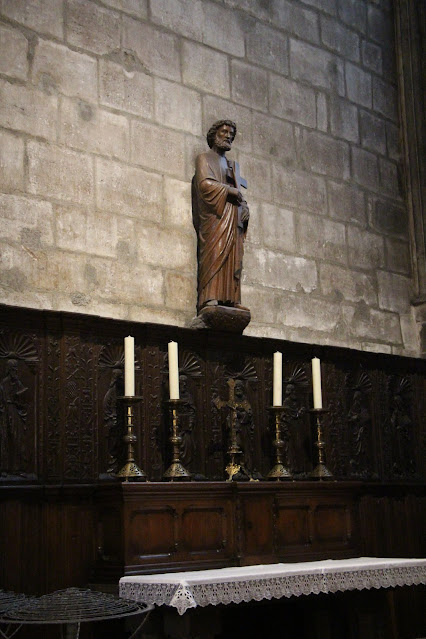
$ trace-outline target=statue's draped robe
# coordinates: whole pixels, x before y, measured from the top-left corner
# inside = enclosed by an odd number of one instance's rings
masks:
[[[247,226],[239,217],[239,207],[227,200],[230,187],[236,187],[235,178],[227,178],[228,161],[212,150],[196,157],[196,169],[193,181],[193,221],[198,234],[198,310],[209,300],[216,300],[224,304],[241,304],[241,278],[243,251],[243,244]],[[228,162],[232,170],[228,170],[228,175],[236,175],[236,162]]]

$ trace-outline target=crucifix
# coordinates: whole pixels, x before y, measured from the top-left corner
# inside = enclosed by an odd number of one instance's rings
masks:
[[[229,462],[225,469],[228,476],[227,481],[232,481],[238,474],[238,479],[253,479],[251,474],[246,467],[243,458],[244,452],[241,447],[242,432],[241,415],[246,415],[250,421],[252,412],[250,404],[246,398],[244,382],[242,379],[227,378],[227,383],[229,391],[229,395],[228,400],[215,399],[217,408],[226,408],[229,410],[227,420],[229,431],[229,447],[227,452],[229,456]]]

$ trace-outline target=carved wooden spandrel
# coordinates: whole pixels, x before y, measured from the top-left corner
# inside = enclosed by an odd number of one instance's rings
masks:
[[[3,332],[0,336],[0,469],[1,477],[6,478],[10,477],[35,479],[38,473],[38,460],[36,456],[37,449],[35,443],[38,437],[39,419],[36,411],[39,401],[40,359],[37,349],[37,339],[35,335],[9,333]]]

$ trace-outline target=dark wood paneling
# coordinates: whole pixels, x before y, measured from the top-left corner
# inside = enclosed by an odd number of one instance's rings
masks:
[[[86,584],[95,576],[100,581],[115,581],[121,574],[307,559],[359,555],[424,556],[424,523],[426,361],[274,340],[112,320],[94,317],[0,306],[0,587],[32,593],[47,592],[60,587]],[[123,338],[130,333],[135,336],[136,392],[143,398],[135,408],[136,458],[152,483],[120,485],[108,471],[117,470],[123,462],[124,409],[118,397],[123,394]],[[164,472],[170,463],[168,398],[167,343],[172,339],[178,341],[184,403],[182,412],[183,458],[194,479],[186,484],[161,482]],[[296,482],[263,482],[274,462],[272,396],[272,356],[275,350],[283,351],[285,408],[282,423],[288,463]],[[337,481],[316,483],[307,480],[315,462],[315,431],[311,413],[311,357],[315,354],[322,360],[324,406],[328,409],[324,421],[327,463]],[[244,407],[238,416],[246,464],[251,475],[261,481],[225,483],[229,438],[229,378],[243,381]]]
[[[276,545],[278,553],[283,553],[285,549],[292,548],[303,552],[304,547],[306,550],[312,542],[311,521],[311,515],[309,506],[303,504],[297,505],[295,504],[291,505],[277,504],[276,533]]]
[[[221,552],[226,546],[228,541],[227,528],[227,522],[225,509],[219,505],[215,507],[201,504],[197,506],[188,506],[183,510],[181,518],[181,547],[183,552],[187,552],[192,555],[200,555]]]
[[[221,480],[225,478],[229,435],[227,402],[229,398],[228,378],[240,379],[244,385],[245,409],[239,415],[246,466],[255,477],[265,476],[273,464],[273,429],[268,408],[271,402],[272,354],[278,348],[284,353],[284,402],[283,429],[289,466],[299,480],[306,478],[315,461],[312,445],[315,440],[311,415],[311,358],[315,353],[322,359],[324,404],[329,411],[324,420],[328,464],[337,478],[370,481],[424,481],[425,362],[420,360],[264,339],[163,326],[132,323],[63,313],[45,312],[0,306],[0,358],[1,484],[22,479],[44,483],[73,483],[93,481],[123,463],[123,404],[116,398],[123,393],[123,338],[129,333],[135,336],[136,390],[143,400],[135,408],[136,452],[138,461],[152,481],[160,481],[170,462],[168,398],[167,344],[170,339],[178,340],[184,404],[182,411],[183,456],[185,464],[196,479]]]

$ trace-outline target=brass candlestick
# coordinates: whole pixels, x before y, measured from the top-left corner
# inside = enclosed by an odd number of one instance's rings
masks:
[[[283,464],[283,456],[285,443],[281,436],[281,418],[284,411],[284,406],[273,406],[268,409],[275,414],[275,438],[273,445],[276,450],[276,463],[267,475],[267,479],[282,480],[292,479],[292,475],[288,468]]]
[[[322,438],[323,437],[321,420],[323,415],[329,411],[325,409],[319,408],[317,409],[311,409],[310,412],[316,417],[317,439],[315,445],[318,450],[318,463],[310,475],[311,478],[320,480],[333,478],[332,474],[325,464],[325,443]]]
[[[123,438],[125,444],[127,448],[127,459],[125,464],[122,468],[115,476],[125,481],[146,481],[146,475],[144,471],[139,468],[135,461],[134,454],[134,446],[137,440],[137,436],[134,434],[133,427],[133,406],[141,401],[143,397],[137,396],[123,396],[116,399],[123,400],[127,405],[127,413],[126,417],[127,421],[127,431]]]
[[[168,469],[164,473],[163,477],[172,480],[178,479],[187,480],[191,478],[191,474],[185,469],[180,460],[180,447],[182,439],[179,433],[179,419],[178,410],[179,406],[183,404],[185,400],[175,399],[170,399],[168,402],[170,411],[171,425],[171,434],[169,440],[172,446],[172,462]]]

